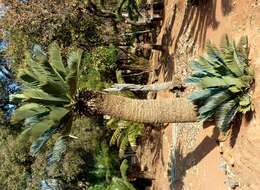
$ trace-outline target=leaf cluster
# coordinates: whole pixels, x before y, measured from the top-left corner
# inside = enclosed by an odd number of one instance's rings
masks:
[[[23,90],[19,93],[12,95],[11,96],[12,101],[21,102],[21,106],[16,110],[11,119],[12,124],[24,123],[25,129],[20,138],[28,138],[31,136],[38,138],[31,147],[31,155],[35,156],[52,135],[58,132],[62,129],[64,134],[70,131],[70,128],[72,124],[73,116],[72,110],[75,95],[77,93],[82,51],[78,49],[71,51],[67,58],[67,65],[64,64],[59,47],[55,42],[48,47],[48,56],[38,47],[34,48],[33,52],[26,52],[25,59],[25,64],[24,68],[21,68],[18,77],[23,85]]]
[[[144,126],[143,124],[136,123],[132,122],[114,119],[110,119],[107,123],[107,126],[113,130],[114,130],[113,134],[110,140],[110,145],[117,145],[119,148],[119,157],[122,158],[123,158],[128,147],[129,145],[133,151],[135,151],[137,147],[137,145],[136,143],[137,139],[142,133]]]
[[[238,112],[246,113],[253,110],[252,102],[250,93],[254,82],[254,74],[251,68],[250,68],[248,56],[249,52],[248,41],[247,37],[242,37],[237,45],[234,41],[230,41],[227,36],[225,36],[219,50],[209,42],[207,46],[207,53],[190,64],[193,71],[192,75],[187,80],[188,83],[195,84],[202,89],[191,94],[190,98],[198,107],[199,119],[206,120],[213,118],[215,119],[220,130],[225,131],[230,128],[230,124]]]

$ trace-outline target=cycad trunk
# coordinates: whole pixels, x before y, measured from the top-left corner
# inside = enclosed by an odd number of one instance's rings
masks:
[[[169,98],[165,99],[147,100],[141,100],[128,98],[99,92],[94,92],[86,91],[80,93],[77,99],[77,103],[76,107],[80,114],[85,115],[94,115],[99,114],[108,115],[117,118],[136,122],[147,123],[174,123],[189,122],[193,122],[197,120],[197,116],[196,109],[192,103],[185,98],[177,98],[173,99]]]

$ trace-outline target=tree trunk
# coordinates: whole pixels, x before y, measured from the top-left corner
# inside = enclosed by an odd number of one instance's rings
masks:
[[[165,99],[147,100],[140,100],[123,97],[99,92],[88,91],[84,91],[78,94],[77,103],[75,107],[77,112],[82,115],[95,115],[99,114],[106,115],[125,120],[143,123],[172,123],[193,122],[197,121],[197,115],[195,106],[185,98],[177,98],[173,99],[169,98]]]

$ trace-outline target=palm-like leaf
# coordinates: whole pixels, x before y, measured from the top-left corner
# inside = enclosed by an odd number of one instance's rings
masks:
[[[25,65],[18,74],[18,76],[23,86],[23,91],[10,97],[12,101],[17,101],[21,102],[21,106],[15,112],[11,120],[13,124],[23,123],[26,128],[22,135],[32,135],[38,138],[32,146],[31,149],[31,154],[35,156],[40,149],[54,133],[71,125],[72,108],[78,85],[79,76],[82,51],[80,50],[74,50],[67,56],[67,64],[64,64],[59,47],[55,42],[48,47],[48,57],[38,46],[34,48],[32,53],[26,52],[24,61]]]
[[[138,137],[142,134],[143,126],[144,125],[136,123],[125,121],[119,121],[114,119],[110,119],[112,120],[108,121],[107,126],[113,130],[114,130],[114,132],[110,140],[110,145],[117,145],[119,148],[119,157],[123,157],[128,146],[131,145],[129,146],[133,149],[131,150],[136,150],[136,141]]]
[[[250,94],[250,90],[254,81],[254,75],[249,66],[248,54],[249,54],[248,42],[247,37],[242,37],[237,45],[229,40],[226,35],[219,50],[210,43],[207,44],[207,54],[194,61],[191,65],[193,72],[191,76],[187,79],[187,83],[195,84],[202,89],[193,93],[189,98],[198,106],[199,118],[202,120],[206,120],[211,118],[216,119],[217,125],[222,131],[228,130],[232,121],[237,113],[238,112],[246,113],[248,111],[252,110]]]
[[[48,155],[47,162],[47,170],[48,170],[52,169],[55,164],[59,162],[62,158],[62,157],[66,151],[67,147],[67,141],[68,137],[64,136],[60,136],[62,137],[59,137],[57,141],[55,142],[52,152]]]

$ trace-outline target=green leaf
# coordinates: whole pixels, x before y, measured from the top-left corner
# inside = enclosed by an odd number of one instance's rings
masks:
[[[60,136],[56,142],[55,142],[52,152],[48,155],[47,162],[47,169],[51,169],[49,168],[51,167],[57,163],[62,159],[62,157],[66,151],[67,145],[67,137],[63,136],[61,136],[61,138]]]
[[[127,171],[129,166],[128,165],[128,161],[125,159],[124,159],[121,164],[120,167],[121,177],[122,175],[123,180],[127,181],[128,180],[127,175]]]
[[[251,104],[251,101],[249,96],[247,95],[245,95],[241,97],[240,97],[239,101],[240,99],[239,104],[241,106],[247,106]]]
[[[68,92],[68,87],[67,85],[62,83],[59,81],[55,81],[48,79],[50,80],[44,81],[42,81],[42,82],[39,86],[40,89],[49,94],[55,96],[65,99],[67,99],[66,93]]]
[[[64,80],[66,75],[66,70],[63,63],[61,53],[60,48],[57,43],[55,43],[55,42],[51,44],[48,49],[49,59],[49,63],[51,66],[54,72],[59,76],[61,80]]]
[[[68,66],[69,72],[66,78],[66,81],[69,87],[69,94],[71,98],[75,96],[78,88],[78,84],[80,73],[80,64],[81,62],[82,52],[81,50],[77,50],[70,53],[67,60],[68,60]]]
[[[125,137],[124,135],[120,143],[119,152],[119,157],[122,158],[123,158],[126,150],[129,144],[128,137],[126,134]]]
[[[243,113],[244,115],[247,111],[248,112],[252,110],[252,108],[250,104],[246,106],[239,106],[239,110],[238,111]]]
[[[30,104],[26,104],[16,109],[11,119],[11,123],[14,124],[18,123],[28,118],[38,115],[46,113],[49,113],[50,110],[47,108],[41,105],[34,103],[28,103]]]
[[[241,88],[239,88],[235,86],[232,86],[228,88],[232,93],[237,93],[241,91]]]
[[[36,156],[36,155],[40,150],[46,143],[52,135],[56,132],[57,128],[50,128],[46,130],[32,145],[30,149],[30,155],[32,156]]]
[[[128,140],[130,145],[133,150],[136,150],[137,145],[136,143],[137,137],[141,135],[142,133],[143,125],[139,124],[134,124],[132,122],[128,128],[127,132]]]
[[[115,145],[118,140],[118,138],[119,140],[122,134],[121,133],[123,129],[123,127],[119,127],[119,125],[114,132],[110,140],[110,146]]]
[[[235,78],[232,76],[224,76],[222,77],[225,83],[230,86],[236,86],[236,87],[241,89],[244,85],[242,80],[239,78]]]
[[[248,63],[249,49],[248,41],[248,37],[247,36],[243,36],[240,38],[237,48],[238,46],[238,50],[243,58],[243,61],[246,63]]]
[[[233,52],[235,52],[235,48],[234,43],[232,46],[228,47],[227,46],[225,50],[224,51],[223,55],[224,61],[224,63],[227,67],[234,75],[234,76],[239,77],[243,75],[243,71],[240,67],[240,65],[238,65],[234,56],[237,55]]]
[[[219,107],[216,112],[216,119],[217,125],[220,129],[220,130],[225,132],[226,131],[230,128],[230,124],[231,122],[234,118],[238,110],[238,104],[237,106],[238,100],[239,99],[234,99],[227,102]]]
[[[42,134],[43,132],[52,127],[57,127],[55,126],[63,125],[61,122],[61,121],[69,112],[69,110],[63,108],[55,107],[50,107],[51,110],[49,114],[43,117],[39,118],[38,122],[33,125],[32,126],[30,132],[31,136],[36,137]]]
[[[199,57],[201,58],[197,61],[192,62],[191,67],[196,73],[204,73],[208,75],[209,76],[222,76],[218,74],[217,70],[215,70],[215,68],[210,64],[208,62],[205,58],[201,57]]]
[[[205,89],[198,91],[192,92],[192,93],[189,97],[189,99],[195,103],[196,104],[197,104],[201,101],[205,103],[205,100],[211,96],[222,91],[226,89],[227,88],[221,88],[215,87],[217,88],[211,88]]]
[[[217,87],[223,87],[227,86],[226,82],[221,78],[213,77],[215,78],[211,77],[206,77],[202,78],[199,84],[202,88]]]
[[[48,119],[48,116],[46,116],[40,119],[39,120],[39,121],[30,127],[30,131],[28,131],[31,137],[36,138],[42,134],[47,130],[58,125],[55,121]]]
[[[192,84],[200,83],[201,79],[202,78],[196,77],[191,76],[189,77],[185,80],[185,83]]]
[[[207,119],[211,117],[214,113],[216,108],[220,106],[224,103],[231,99],[233,97],[228,92],[224,91],[216,94],[212,96],[206,100],[204,105],[199,108],[199,118],[202,119]]]
[[[48,116],[48,119],[50,119],[56,122],[58,122],[67,115],[70,111],[69,109],[66,109],[62,107],[58,107],[50,106],[51,110],[51,111]]]
[[[23,83],[26,83],[26,85],[33,84],[32,86],[37,86],[35,85],[39,83],[38,80],[37,76],[29,69],[20,69],[18,75],[17,74],[18,79],[22,80]]]
[[[127,181],[123,180],[124,179],[114,177],[112,180],[111,184],[109,186],[106,190],[136,190],[133,186],[132,184]]]
[[[36,89],[29,88],[31,89],[24,89],[22,96],[21,96],[24,100],[25,101],[30,102],[34,102],[44,104],[58,105],[65,104],[69,104],[69,102],[70,102],[68,98],[65,98],[55,97],[47,93],[42,90],[38,89],[34,88]],[[17,97],[17,95],[13,96],[16,97]]]

